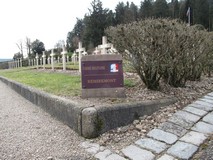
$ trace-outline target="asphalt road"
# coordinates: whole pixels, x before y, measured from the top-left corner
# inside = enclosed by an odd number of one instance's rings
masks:
[[[35,160],[58,160],[78,160],[91,159],[89,155],[78,145],[85,140],[74,132],[74,131],[45,112],[40,108],[26,100],[0,81],[0,160]]]

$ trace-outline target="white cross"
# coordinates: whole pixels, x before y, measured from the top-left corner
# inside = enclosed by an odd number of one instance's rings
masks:
[[[61,54],[62,54],[63,66],[63,70],[66,70],[66,60],[65,56],[67,53],[65,50],[65,46],[63,46],[63,50]]]
[[[79,61],[79,72],[81,72],[81,62],[82,52],[85,52],[85,48],[82,48],[82,42],[79,42],[79,48],[77,49],[76,50],[77,53],[79,53],[79,57],[78,55]]]
[[[93,53],[96,55],[100,53],[100,50],[99,52],[98,47],[96,47],[95,51]]]
[[[107,38],[108,37],[104,36],[102,38],[102,45],[100,45],[97,47],[101,49],[101,54],[107,54],[107,50],[109,47],[110,49],[112,44],[111,43],[107,43]]]
[[[50,57],[51,55],[51,62],[52,70],[54,70],[54,58],[55,54],[54,53],[54,49],[52,49],[51,52]]]
[[[84,51],[82,54],[83,56],[88,55],[88,53]]]
[[[46,59],[45,51],[43,51],[43,56],[42,54],[43,62],[43,69],[45,69]]]
[[[38,62],[39,56],[38,58],[38,53],[36,53],[36,60],[37,70],[38,68]]]
[[[74,52],[72,56],[72,60],[74,63],[75,66],[75,62],[77,61],[77,56],[75,52]]]

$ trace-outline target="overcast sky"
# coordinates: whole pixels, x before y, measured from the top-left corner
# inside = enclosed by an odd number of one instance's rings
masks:
[[[24,43],[27,36],[29,38],[33,41],[36,39],[38,39],[44,43],[46,49],[51,49],[60,40],[66,41],[66,37],[68,32],[72,30],[76,22],[76,18],[83,18],[85,13],[88,13],[88,8],[91,8],[91,4],[92,0],[0,0],[0,58],[12,58],[15,52],[16,53],[20,51],[16,45],[21,39]],[[114,10],[117,4],[123,0],[101,0],[104,8],[108,8]],[[140,6],[141,0],[129,0],[138,6]],[[125,3],[128,1],[124,0],[122,1]]]

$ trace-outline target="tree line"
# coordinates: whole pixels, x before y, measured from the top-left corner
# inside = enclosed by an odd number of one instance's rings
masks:
[[[127,24],[131,22],[142,20],[149,18],[162,18],[179,19],[184,22],[188,23],[188,16],[190,16],[190,25],[199,24],[201,28],[211,31],[213,30],[213,0],[173,0],[169,3],[165,0],[147,0],[141,1],[140,7],[136,5],[132,2],[126,2],[128,3],[119,2],[116,7],[114,12],[106,8],[103,8],[101,0],[93,0],[91,3],[91,8],[89,9],[89,13],[85,14],[83,19],[78,18],[74,27],[72,31],[68,32],[67,37],[67,50],[73,52],[78,46],[78,42],[82,41],[88,52],[101,43],[101,38],[104,34],[105,29],[111,26],[116,26],[120,24]],[[186,14],[190,7],[190,14]]]
[[[29,59],[37,57],[36,56],[37,53],[40,58],[41,56],[43,51],[45,51],[45,53],[49,55],[51,54],[51,50],[46,51],[45,46],[43,42],[37,39],[35,41],[31,42],[31,39],[27,37],[25,41],[21,40],[19,40],[16,44],[19,50],[19,52],[15,53],[13,57],[14,60],[19,59],[23,59],[24,57],[24,48],[27,52],[27,56]],[[62,49],[65,44],[66,43],[62,40],[60,40],[55,44],[54,49],[54,53],[59,55],[62,51]]]

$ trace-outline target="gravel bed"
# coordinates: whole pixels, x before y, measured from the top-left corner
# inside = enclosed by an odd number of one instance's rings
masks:
[[[63,160],[67,159],[72,160],[79,160],[92,159],[89,154],[84,151],[79,145],[85,139],[79,136],[72,130],[67,126],[57,120],[44,111],[40,108],[34,105],[23,98],[0,81],[0,159],[3,160],[19,160],[23,159],[30,160],[34,159],[39,160]]]
[[[174,97],[178,98],[178,102],[172,105],[163,108],[153,114],[149,116],[139,117],[139,119],[134,121],[132,124],[114,129],[107,132],[94,139],[89,140],[90,142],[105,146],[111,150],[115,151],[117,154],[123,148],[133,143],[144,136],[152,129],[162,123],[166,121],[172,114],[186,106],[188,104],[208,93],[213,91],[213,78],[202,77],[201,81],[197,82],[188,81],[185,88],[174,88],[161,82],[161,87],[160,91],[152,91],[147,89],[136,74],[130,73],[125,73],[124,77],[128,79],[132,79],[136,84],[136,86],[131,88],[126,88],[125,90],[127,97],[126,99],[106,98],[101,98],[81,99],[80,96],[72,97],[65,97],[67,98],[86,105],[90,106],[101,105],[141,101],[149,100],[153,100],[165,98]],[[54,130],[54,127],[47,129],[51,136],[55,130],[59,133],[55,135],[56,140],[59,139],[56,146],[63,146],[63,150],[58,152],[54,151],[50,152],[51,154],[44,153],[45,151],[40,151],[37,156],[49,157],[48,156],[57,157],[61,157],[63,156],[70,157],[78,155],[83,156],[76,159],[84,158],[89,159],[90,157],[77,146],[83,141],[83,138],[78,137],[73,131],[59,122],[54,120],[54,123],[49,124],[45,124],[42,128],[53,126],[59,124],[58,128]],[[79,75],[78,71],[55,71],[60,73],[65,74]],[[48,135],[46,132],[42,133],[43,135],[40,137],[42,142],[50,137]],[[38,112],[42,112],[43,118],[44,117],[48,117],[48,114],[44,113],[38,109],[35,115],[39,116]],[[26,107],[23,112],[31,112]],[[61,139],[57,137],[62,135],[66,136]],[[53,72],[49,71],[39,70],[42,72]],[[64,148],[69,152],[63,152]],[[35,129],[37,125],[38,125],[36,120],[35,125]],[[47,149],[48,151],[48,146],[47,146],[42,150]],[[41,120],[39,124],[43,122],[45,120]],[[31,153],[36,153],[34,149]],[[17,114],[21,114],[17,110]],[[36,129],[37,133],[40,130]],[[62,153],[67,153],[67,156],[64,154]],[[0,140],[3,138],[0,136]],[[56,147],[57,149],[62,147]],[[81,154],[75,154],[78,153],[83,153]],[[0,113],[2,112],[0,108]],[[27,148],[32,148],[28,146]],[[27,137],[30,135],[29,133]]]
[[[105,146],[110,149],[116,151],[117,154],[123,148],[131,144],[137,140],[145,136],[149,131],[163,123],[177,111],[183,108],[188,104],[208,93],[213,91],[213,78],[203,77],[200,82],[187,82],[186,88],[173,88],[166,85],[162,86],[161,92],[157,91],[150,91],[146,89],[144,90],[135,88],[135,92],[136,92],[135,96],[139,95],[143,95],[143,100],[158,99],[164,97],[173,96],[178,98],[178,102],[172,105],[163,108],[153,114],[149,116],[140,117],[131,124],[126,126],[111,130],[103,134],[97,138],[89,141]]]

